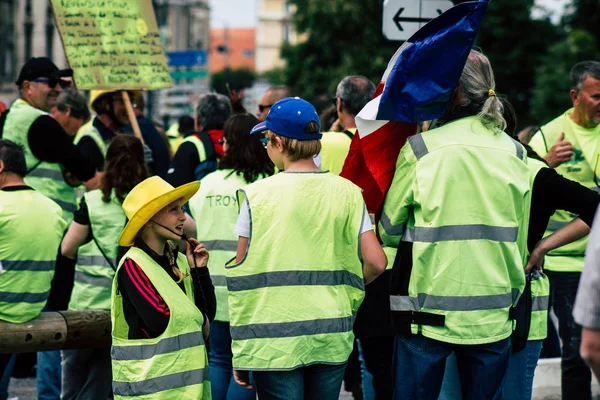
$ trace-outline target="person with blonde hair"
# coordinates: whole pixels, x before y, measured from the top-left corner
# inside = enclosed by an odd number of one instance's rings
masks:
[[[447,358],[454,352],[465,399],[493,399],[500,397],[510,354],[513,323],[510,312],[525,287],[524,265],[527,252],[526,234],[529,211],[530,181],[526,153],[522,145],[502,132],[506,127],[502,104],[495,92],[494,74],[488,59],[481,52],[471,51],[450,102],[442,126],[409,137],[399,155],[393,181],[385,200],[379,227],[384,245],[399,249],[393,266],[390,302],[392,324],[396,334],[394,375],[395,379],[394,399],[437,399],[440,393]]]
[[[270,159],[283,172],[253,183],[238,191],[238,201],[241,207],[235,231],[238,236],[237,255],[226,267],[229,301],[234,377],[243,387],[251,388],[249,370],[253,372],[259,399],[337,399],[354,338],[352,329],[356,313],[364,297],[364,285],[370,283],[385,270],[387,259],[374,233],[360,189],[349,181],[317,167],[312,158],[321,151],[319,117],[311,104],[297,97],[284,99],[273,104],[265,121],[255,126],[250,133],[264,135],[262,140]]]
[[[114,399],[211,399],[205,343],[215,311],[215,296],[207,265],[208,253],[204,246],[195,239],[184,236],[185,214],[182,207],[198,190],[200,183],[197,181],[175,188],[159,177],[155,176],[145,180],[132,189],[123,202],[123,209],[129,220],[118,240],[119,245],[130,248],[120,260],[112,287],[112,347],[111,351]],[[185,240],[186,254],[180,254],[169,242]]]

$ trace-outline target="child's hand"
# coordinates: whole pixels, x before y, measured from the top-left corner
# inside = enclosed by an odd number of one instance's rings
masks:
[[[186,255],[190,268],[202,267],[206,267],[209,258],[209,254],[204,245],[194,238],[187,238],[186,245]]]

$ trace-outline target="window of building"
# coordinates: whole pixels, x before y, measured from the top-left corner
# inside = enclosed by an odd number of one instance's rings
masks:
[[[250,49],[247,49],[242,51],[242,56],[246,58],[250,58],[255,56],[255,51]]]
[[[0,0],[0,82],[12,82],[15,78],[15,47],[14,42],[15,38],[14,29],[14,14],[16,5],[14,0]]]

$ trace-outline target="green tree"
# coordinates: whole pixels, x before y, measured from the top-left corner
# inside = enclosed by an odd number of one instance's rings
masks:
[[[570,85],[569,74],[572,67],[578,62],[591,59],[596,60],[600,58],[600,53],[595,39],[589,32],[581,30],[572,30],[566,39],[552,46],[544,57],[537,70],[531,108],[532,120],[538,121],[537,124],[543,124],[556,117],[573,105],[569,97]]]
[[[221,94],[228,95],[227,84],[231,90],[239,91],[252,86],[256,78],[256,76],[254,72],[246,68],[242,68],[238,69],[226,69],[211,75],[211,89]]]
[[[389,60],[401,43],[386,40],[382,34],[383,0],[348,1],[344,0],[289,0],[297,8],[293,18],[296,31],[306,35],[306,40],[296,45],[283,45],[281,54],[286,61],[285,75],[287,84],[294,87],[300,96],[310,99],[322,94],[333,95],[339,80],[348,75],[359,74],[367,77],[376,83],[380,80]]]
[[[579,29],[588,31],[595,37],[597,46],[600,46],[600,1],[596,0],[572,0],[562,20],[563,25],[570,29]]]
[[[506,96],[513,105],[517,114],[519,127],[523,127],[532,123],[539,123],[538,118],[533,118],[529,110],[536,70],[542,63],[549,46],[564,37],[564,31],[558,27],[554,26],[548,18],[536,20],[531,18],[531,11],[535,0],[504,0],[502,1],[491,1],[478,36],[477,44],[489,58],[495,74],[497,92]]]
[[[333,95],[337,84],[345,75],[361,74],[378,83],[389,61],[402,42],[389,41],[384,38],[382,32],[383,0],[348,1],[344,0],[289,0],[296,8],[293,21],[298,32],[306,35],[306,40],[296,45],[283,45],[281,55],[286,61],[285,80],[288,85],[295,87],[300,96],[311,99],[320,94]],[[532,20],[530,14],[535,0],[504,0],[491,2],[476,44],[489,56],[495,71],[498,92],[506,95],[514,105],[521,123],[528,123],[530,98],[534,80],[535,69],[551,43],[561,39],[564,33],[547,19]],[[465,0],[454,0],[459,3]]]

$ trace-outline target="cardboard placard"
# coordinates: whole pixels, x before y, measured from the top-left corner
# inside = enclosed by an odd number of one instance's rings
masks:
[[[78,89],[85,90],[91,89],[150,90],[167,88],[172,86],[167,60],[161,44],[155,16],[151,0],[51,0],[56,22],[70,67],[74,70],[74,80]]]

